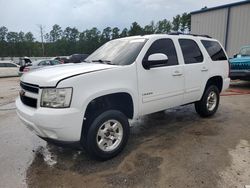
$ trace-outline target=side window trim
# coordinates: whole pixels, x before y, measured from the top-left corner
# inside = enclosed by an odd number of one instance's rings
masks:
[[[187,38],[179,38],[178,41],[181,51],[181,52],[183,59],[185,65],[194,64],[201,64],[205,62],[204,59],[204,54],[203,54],[201,49],[199,45],[195,40]],[[193,63],[187,63],[186,64],[185,59],[181,45],[180,40],[188,40],[194,42],[196,46],[197,46],[202,57],[202,61]]]

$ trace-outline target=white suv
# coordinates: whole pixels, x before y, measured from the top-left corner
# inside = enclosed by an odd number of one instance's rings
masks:
[[[129,134],[129,124],[128,119],[135,119],[141,116],[185,104],[194,103],[197,113],[202,117],[209,117],[216,112],[219,104],[220,92],[229,87],[230,78],[228,78],[229,70],[228,59],[224,50],[218,41],[207,37],[186,35],[165,35],[153,35],[129,37],[113,40],[105,44],[88,57],[84,63],[60,65],[32,71],[22,76],[20,85],[22,89],[16,103],[18,116],[27,127],[40,137],[50,142],[67,144],[80,143],[93,158],[104,160],[111,158],[118,154],[125,147]]]

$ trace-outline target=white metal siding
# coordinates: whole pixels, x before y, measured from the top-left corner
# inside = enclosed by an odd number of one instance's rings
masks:
[[[230,56],[231,56],[237,53],[241,47],[246,45],[250,45],[250,4],[246,4],[244,5],[236,6],[231,8],[230,18],[228,34],[228,40],[227,51],[229,55]]]
[[[225,9],[214,10],[206,12],[195,14],[191,16],[191,33],[196,34],[205,34],[210,36],[218,40],[224,45],[225,45],[225,36],[227,20],[227,8],[223,8]]]
[[[229,57],[231,57],[238,52],[241,47],[246,45],[250,45],[250,3],[248,4],[238,5],[230,7],[227,7],[215,10],[211,10],[206,12],[202,12],[191,15],[191,33],[198,34],[206,34],[218,40],[223,44],[227,51]],[[228,25],[228,29],[227,46],[226,43],[226,38],[227,20],[229,19]],[[228,18],[228,9],[230,9],[230,17]]]

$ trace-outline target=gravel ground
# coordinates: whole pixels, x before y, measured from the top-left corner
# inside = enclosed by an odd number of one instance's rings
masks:
[[[218,112],[211,119],[201,119],[195,112],[193,105],[184,106],[149,115],[132,122],[131,135],[127,147],[117,158],[104,162],[99,162],[89,159],[84,152],[49,145],[31,133],[23,126],[17,117],[15,111],[14,101],[19,89],[18,78],[5,78],[0,80],[1,87],[0,96],[0,187],[100,187],[171,187],[182,188],[186,187],[209,188],[228,188],[243,187],[250,184],[250,114],[249,110],[250,96],[250,82],[233,82],[230,89],[223,94]]]

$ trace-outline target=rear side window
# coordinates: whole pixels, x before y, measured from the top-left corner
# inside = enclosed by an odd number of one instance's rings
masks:
[[[201,52],[199,47],[195,41],[190,39],[179,39],[179,43],[183,54],[185,64],[190,64],[199,63],[203,62],[203,56]]]
[[[214,41],[201,40],[201,41],[203,45],[206,49],[212,60],[214,61],[227,60],[227,58],[221,46],[218,42]]]
[[[168,59],[167,66],[176,65],[178,65],[178,61],[176,52],[174,44],[172,40],[170,39],[159,39],[153,42],[153,43],[148,50],[144,58],[144,60],[147,60],[149,56],[155,53],[162,53],[168,56]]]
[[[15,64],[7,63],[0,63],[0,67],[17,67]]]
[[[50,62],[48,61],[41,61],[39,64],[39,66],[43,66],[50,65]]]
[[[16,65],[9,63],[5,63],[5,67],[16,67]]]

